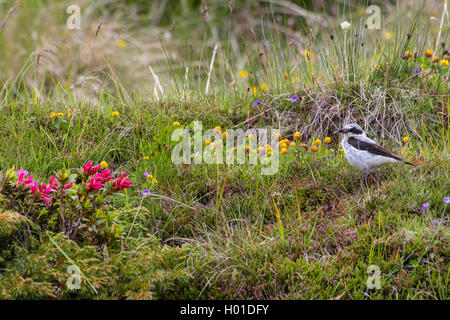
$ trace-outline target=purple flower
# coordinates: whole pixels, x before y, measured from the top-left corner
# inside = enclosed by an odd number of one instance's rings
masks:
[[[450,198],[448,197],[444,197],[443,200],[444,203],[446,204],[450,203]]]
[[[149,195],[150,194],[150,190],[148,189],[146,189],[141,192],[143,196],[144,195]]]
[[[422,211],[420,212],[424,213],[426,211],[430,204],[429,203],[426,203],[422,204]]]
[[[260,101],[256,100],[253,104],[253,106],[256,106],[262,104]]]
[[[439,221],[437,220],[433,220],[432,223],[433,225],[437,226],[439,223]]]
[[[290,100],[291,103],[293,103],[297,102],[299,98],[297,98],[299,97],[295,95],[293,96],[292,97]]]
[[[418,74],[420,73],[420,69],[416,67],[415,69],[414,67],[414,71],[417,75]]]
[[[143,174],[143,178],[146,179],[147,179],[148,176],[151,175],[151,172],[144,172]]]

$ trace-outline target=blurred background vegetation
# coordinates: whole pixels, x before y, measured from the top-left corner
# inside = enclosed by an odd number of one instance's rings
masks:
[[[438,29],[443,1],[344,1],[228,0],[105,0],[98,1],[74,0],[9,0],[0,2],[0,14],[3,26],[0,36],[0,78],[5,84],[12,83],[17,87],[19,80],[38,95],[45,95],[57,79],[66,83],[69,90],[90,101],[96,101],[100,91],[105,88],[120,88],[138,91],[146,96],[153,96],[156,89],[155,78],[147,67],[151,66],[166,92],[176,87],[178,94],[187,95],[199,88],[204,88],[214,48],[218,44],[216,63],[212,77],[212,93],[229,86],[235,89],[240,70],[249,70],[248,79],[239,88],[259,86],[263,82],[275,88],[273,71],[283,74],[300,73],[295,78],[315,84],[310,74],[301,79],[305,73],[319,74],[320,69],[312,70],[308,64],[299,63],[297,58],[308,51],[311,65],[320,61],[324,70],[323,79],[336,77],[336,66],[341,64],[342,47],[333,50],[329,37],[335,33],[337,38],[343,38],[339,25],[344,19],[359,23],[353,30],[359,46],[363,32],[365,48],[355,48],[352,65],[354,69],[338,71],[342,74],[362,71],[367,78],[367,70],[357,70],[361,64],[378,64],[375,48],[385,47],[385,42],[391,42],[397,55],[405,42],[398,41],[410,28],[414,8],[422,8],[420,14],[427,25],[420,32],[429,28]],[[366,10],[372,3],[381,7],[382,29],[366,32],[362,29],[368,16]],[[69,30],[66,26],[67,6],[77,4],[81,10],[81,30]],[[413,39],[421,46],[433,46],[438,32],[434,32],[431,37],[425,36]],[[444,30],[443,41],[448,38],[448,30]],[[361,61],[355,59],[359,54]]]

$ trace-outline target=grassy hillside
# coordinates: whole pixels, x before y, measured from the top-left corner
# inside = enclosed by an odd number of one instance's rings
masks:
[[[64,30],[66,1],[18,3],[0,34],[0,62],[9,73],[2,74],[0,106],[0,298],[5,299],[387,299],[448,299],[450,162],[449,100],[449,20],[445,17],[443,4],[433,7],[427,2],[394,6],[387,1],[382,8],[383,29],[372,30],[367,27],[367,4],[316,6],[308,2],[285,2],[291,11],[274,1],[244,1],[232,8],[218,1],[208,1],[208,16],[202,15],[201,1],[181,1],[172,16],[161,6],[157,12],[138,1],[113,5],[102,11],[87,0],[81,6],[85,21],[81,31]],[[226,131],[266,128],[279,129],[282,138],[256,147],[248,134],[239,149],[246,155],[246,164],[173,164],[172,153],[178,142],[171,139],[175,130],[186,129],[192,142],[199,137],[204,150],[234,151],[225,145]],[[360,193],[360,173],[346,162],[335,130],[350,122],[357,122],[379,143],[416,165],[387,167],[374,175]],[[36,18],[30,18],[39,35],[21,34],[27,41],[18,42],[20,20],[34,12],[48,15],[48,27]],[[263,163],[249,164],[252,155],[261,159],[280,159],[276,174],[261,175]],[[194,135],[194,121],[201,121],[204,130],[215,129],[220,140]],[[370,290],[371,268],[379,270],[379,287]],[[5,16],[14,2],[10,1],[0,12]],[[176,24],[192,16],[192,26]],[[343,21],[351,23],[348,29],[340,27]]]

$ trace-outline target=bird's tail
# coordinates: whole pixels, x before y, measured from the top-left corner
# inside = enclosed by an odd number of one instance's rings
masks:
[[[413,163],[407,161],[402,159],[402,161],[403,163],[408,165],[415,166]]]

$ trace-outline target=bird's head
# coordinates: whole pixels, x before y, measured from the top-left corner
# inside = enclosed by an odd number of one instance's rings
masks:
[[[364,131],[359,125],[355,124],[349,124],[334,133],[341,133],[345,135],[346,137],[357,136],[365,135]]]

